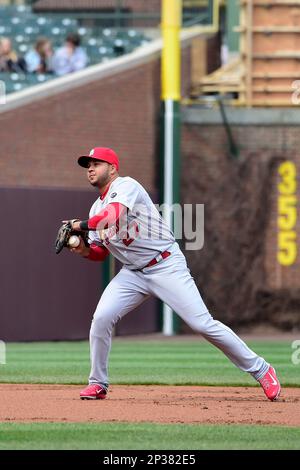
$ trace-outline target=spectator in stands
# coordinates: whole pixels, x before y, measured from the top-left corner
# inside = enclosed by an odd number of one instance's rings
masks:
[[[16,52],[12,48],[12,44],[10,39],[4,37],[0,39],[0,72],[14,72],[18,73],[26,71],[26,64],[24,59],[18,57]]]
[[[26,54],[25,58],[27,70],[30,73],[43,73],[43,74],[52,72],[52,62],[53,52],[52,45],[49,39],[45,37],[40,37],[35,44],[35,48],[31,50]]]
[[[54,55],[52,64],[54,73],[60,76],[80,70],[86,67],[88,60],[87,56],[84,50],[80,46],[80,39],[79,35],[75,33],[72,33],[67,36],[64,46],[58,49]]]

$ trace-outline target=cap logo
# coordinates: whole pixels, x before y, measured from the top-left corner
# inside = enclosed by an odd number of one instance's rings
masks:
[[[114,198],[117,194],[118,193],[114,192],[109,196],[112,198]]]
[[[89,156],[93,156],[94,154],[94,149],[92,149],[89,154]]]

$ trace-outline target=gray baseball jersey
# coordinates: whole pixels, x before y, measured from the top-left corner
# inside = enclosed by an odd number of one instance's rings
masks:
[[[103,200],[99,197],[92,206],[89,216],[90,218],[96,215],[110,203],[115,202],[121,203],[129,209],[125,223],[118,233],[114,227],[106,230],[107,236],[104,241],[100,239],[98,231],[90,231],[89,234],[90,243],[95,242],[98,244],[103,244],[127,269],[139,269],[145,266],[155,257],[161,252],[169,249],[174,244],[175,240],[174,235],[165,222],[146,191],[137,181],[130,177],[119,177],[111,183],[108,191]]]

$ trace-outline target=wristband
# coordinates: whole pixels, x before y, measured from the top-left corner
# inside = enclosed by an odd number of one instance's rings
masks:
[[[90,230],[88,226],[88,220],[84,220],[86,221],[81,221],[80,224],[80,228],[82,231],[86,231]]]

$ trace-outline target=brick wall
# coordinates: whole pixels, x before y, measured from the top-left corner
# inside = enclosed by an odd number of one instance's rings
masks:
[[[223,296],[224,304],[229,303],[234,292],[231,288],[231,281],[234,277],[234,272],[243,259],[234,253],[236,242],[242,237],[245,226],[241,225],[238,230],[232,221],[233,194],[231,185],[237,184],[237,180],[230,179],[230,175],[236,174],[234,167],[249,159],[251,168],[257,168],[244,175],[242,183],[249,197],[258,190],[252,176],[271,161],[266,173],[270,176],[266,180],[265,196],[268,200],[268,210],[265,215],[266,227],[261,226],[261,230],[252,234],[253,243],[259,242],[259,237],[263,235],[262,246],[262,264],[256,266],[258,276],[257,280],[262,292],[281,293],[288,300],[294,296],[298,310],[299,298],[300,273],[299,256],[291,266],[281,266],[277,260],[278,244],[278,169],[283,160],[287,160],[295,163],[298,175],[300,170],[299,137],[299,125],[262,125],[232,126],[233,135],[240,148],[240,159],[235,162],[229,159],[228,141],[222,125],[189,124],[185,123],[183,127],[182,142],[182,201],[186,203],[205,203],[205,244],[203,250],[186,253],[190,265],[205,299],[212,310],[217,309],[218,318],[234,323],[239,320],[224,312],[221,306],[216,304],[210,290],[210,285],[222,285],[225,292]],[[214,239],[220,235],[220,230],[225,234],[219,246],[214,246]],[[256,314],[260,320],[273,320],[264,317],[264,308]],[[250,275],[257,260],[253,259],[248,268]],[[285,306],[281,298],[276,308],[283,310]],[[300,234],[300,221],[298,216],[295,231]],[[242,289],[244,279],[240,279],[238,289]],[[214,204],[211,197],[217,197],[219,202]],[[299,184],[296,193],[299,200]],[[231,237],[230,233],[233,229],[235,233]],[[239,194],[243,194],[243,186]],[[260,207],[256,207],[259,215]],[[283,322],[278,320],[278,326]],[[297,244],[299,252],[299,238]],[[227,279],[223,279],[225,272]]]
[[[81,188],[86,188],[87,184],[81,168],[76,163],[77,157],[98,145],[112,147],[119,154],[121,165],[120,172],[122,176],[129,175],[138,180],[152,193],[157,189],[158,145],[158,118],[160,106],[160,61],[157,57],[151,62],[102,80],[50,97],[5,113],[0,113],[0,186],[23,186]],[[190,50],[188,46],[183,52],[182,68],[183,72],[183,94],[189,87],[190,65]]]
[[[130,175],[143,183],[149,191],[154,189],[156,150],[156,117],[159,107],[159,63],[156,61],[113,77],[66,92],[0,115],[0,185],[79,187],[86,188],[86,181],[80,168],[76,162],[77,156],[84,154],[91,148],[98,145],[112,147],[119,155],[121,163],[121,175]],[[11,129],[15,130],[16,139],[11,136]]]

